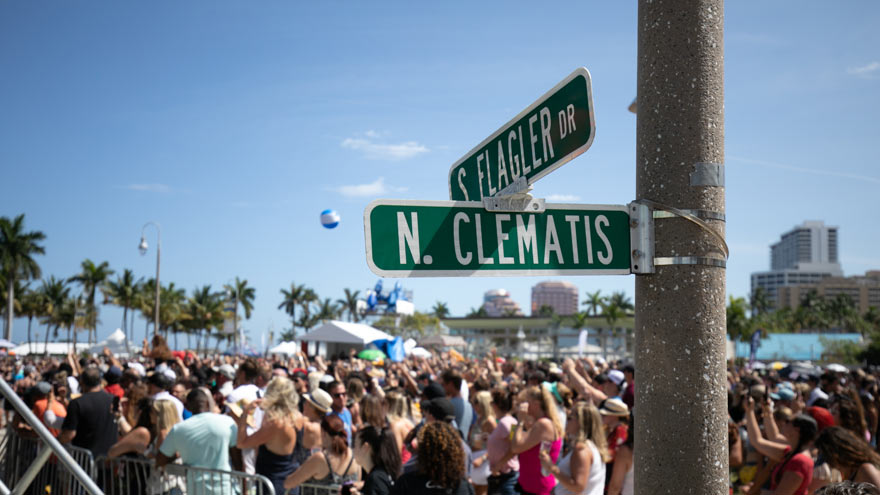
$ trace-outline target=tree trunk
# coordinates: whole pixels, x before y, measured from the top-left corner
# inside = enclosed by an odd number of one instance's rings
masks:
[[[77,352],[76,343],[77,345],[77,333],[76,324],[72,325],[73,329],[73,350],[75,356]]]
[[[48,356],[48,347],[50,331],[50,326],[51,325],[47,324],[46,334],[45,338],[44,347],[44,356]],[[57,325],[56,327],[56,333],[57,331]]]
[[[30,314],[28,317],[28,345],[29,353],[33,352],[31,328],[32,320],[33,317]]]
[[[12,336],[14,312],[13,304],[14,298],[14,277],[10,276],[7,282],[7,298],[6,321],[5,338],[10,341],[12,340]]]

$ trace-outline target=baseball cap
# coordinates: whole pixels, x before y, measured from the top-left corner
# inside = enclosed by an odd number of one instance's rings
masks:
[[[431,400],[437,398],[445,397],[446,393],[440,384],[436,382],[430,382],[422,391],[422,393],[426,399]]]
[[[610,381],[614,382],[618,387],[622,384],[625,378],[623,372],[618,370],[610,370],[607,375]]]
[[[455,419],[455,410],[451,401],[445,397],[439,397],[426,402],[424,409],[436,419],[440,421],[450,421]]]

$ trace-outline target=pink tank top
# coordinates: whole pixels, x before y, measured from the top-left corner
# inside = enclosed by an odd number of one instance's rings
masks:
[[[556,484],[556,480],[552,475],[544,477],[541,473],[541,465],[539,456],[541,445],[540,443],[530,449],[519,454],[520,471],[519,482],[520,486],[527,492],[539,495],[546,495],[551,493]],[[562,437],[551,443],[551,447],[549,452],[551,460],[556,463],[558,459],[562,444]]]

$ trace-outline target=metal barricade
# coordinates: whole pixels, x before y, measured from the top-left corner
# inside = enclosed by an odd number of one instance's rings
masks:
[[[69,470],[60,467],[57,457],[48,450],[39,438],[24,436],[8,425],[4,437],[4,441],[0,448],[0,472],[5,482],[13,489],[22,482],[30,466],[42,455],[48,457],[33,477],[27,493],[43,495],[47,493],[60,494],[82,493],[81,485]],[[66,445],[65,449],[80,468],[94,480],[96,475],[94,460],[91,452],[82,448]]]
[[[299,491],[299,495],[339,495],[340,493],[341,485],[332,485],[309,483],[304,483],[298,486]]]
[[[157,468],[153,460],[143,458],[121,457],[110,459],[100,456],[96,461],[96,469],[108,473],[109,482],[104,485],[106,495],[126,495],[130,494],[165,495],[276,495],[273,485],[266,477],[234,471],[216,470],[170,463],[163,468]]]

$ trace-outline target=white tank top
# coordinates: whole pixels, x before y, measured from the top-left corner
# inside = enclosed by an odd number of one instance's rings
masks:
[[[603,495],[606,472],[606,466],[602,459],[598,450],[592,441],[587,440],[587,444],[592,454],[592,462],[584,491],[579,494],[573,493],[568,490],[560,483],[556,484],[555,495]],[[572,452],[570,452],[559,461],[558,465],[560,469],[566,476],[571,477],[571,468],[570,464]]]

